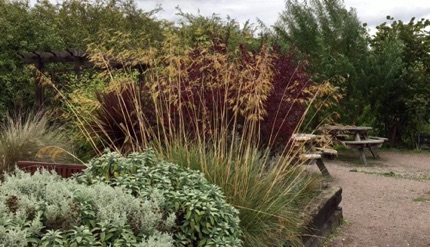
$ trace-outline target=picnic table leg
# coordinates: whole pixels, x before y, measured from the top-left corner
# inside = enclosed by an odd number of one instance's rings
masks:
[[[331,177],[331,176],[328,171],[324,163],[321,158],[319,159],[318,160],[317,158],[316,163],[323,176],[327,177]]]
[[[360,158],[362,163],[366,166],[367,166],[367,161],[365,155],[365,153],[363,147],[359,147],[358,150],[360,154]]]
[[[371,145],[369,145],[369,149],[375,159],[380,159],[380,157],[374,148],[373,149]]]

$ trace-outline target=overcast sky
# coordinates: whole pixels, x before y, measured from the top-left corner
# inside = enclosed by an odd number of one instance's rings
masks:
[[[242,23],[249,19],[252,23],[256,23],[256,17],[260,19],[268,26],[273,25],[286,4],[284,0],[174,0],[136,0],[139,7],[146,11],[154,9],[157,4],[160,4],[164,10],[158,17],[173,21],[179,19],[175,15],[175,7],[178,6],[186,13],[195,13],[199,10],[202,15],[208,16],[214,13],[218,14],[222,17],[229,16]],[[430,19],[430,0],[343,0],[348,9],[352,7],[356,9],[358,16],[362,22],[367,22],[369,26],[373,27],[385,21],[385,17],[389,15],[404,21],[409,21],[411,17],[424,18]]]

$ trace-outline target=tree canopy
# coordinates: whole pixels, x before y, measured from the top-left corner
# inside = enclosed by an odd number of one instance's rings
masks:
[[[39,1],[33,6],[27,1],[0,0],[0,29],[4,35],[0,35],[0,84],[3,92],[0,98],[0,113],[4,113],[13,109],[32,108],[32,102],[24,99],[34,98],[34,72],[25,69],[17,52],[51,51],[56,50],[77,49],[86,50],[87,44],[99,40],[99,32],[110,32],[113,36],[114,32],[125,32],[132,36],[136,42],[135,45],[144,46],[147,39],[162,39],[161,32],[164,21],[157,20],[153,15],[158,9],[146,12],[137,8],[136,3],[132,0],[121,0],[115,1],[103,0],[87,1],[67,0],[55,5],[49,1]]]
[[[360,22],[354,9],[347,10],[342,1],[336,0],[313,0],[306,2],[295,0],[286,0],[286,9],[281,13],[277,23],[274,26],[275,33],[281,41],[287,42],[292,46],[297,48],[300,53],[301,59],[308,60],[310,69],[313,74],[313,79],[320,82],[328,80],[340,89],[340,91],[344,96],[339,105],[334,109],[330,109],[337,111],[341,117],[340,121],[348,122],[351,124],[358,124],[360,116],[366,113],[362,110],[366,107],[360,99],[363,90],[362,86],[366,76],[363,72],[363,64],[368,52],[367,34],[366,30]]]
[[[388,21],[392,22],[391,24],[383,23],[377,27],[377,33],[370,42],[372,53],[369,59],[370,64],[369,69],[369,93],[368,97],[372,107],[378,114],[379,122],[379,126],[391,140],[393,144],[404,142],[412,146],[416,144],[416,137],[419,132],[423,132],[428,127],[430,119],[430,35],[426,28],[430,26],[430,20],[423,19],[419,20],[412,18],[407,24],[399,20],[394,21],[394,18],[387,16]]]
[[[313,122],[314,126],[330,115],[332,120],[344,124],[369,125],[374,127],[377,133],[389,137],[394,146],[401,143],[414,146],[417,132],[430,132],[430,88],[429,67],[430,61],[429,20],[412,18],[407,24],[388,16],[387,22],[378,26],[374,36],[370,36],[365,23],[361,23],[357,16],[355,9],[347,9],[342,0],[286,0],[285,7],[274,27],[258,34],[250,23],[241,25],[230,17],[224,19],[217,15],[207,16],[187,14],[178,9],[181,20],[176,24],[154,17],[160,9],[145,11],[138,8],[134,0],[86,0],[82,1],[66,0],[56,5],[48,1],[38,1],[34,6],[27,1],[0,0],[0,29],[3,35],[0,36],[0,84],[3,93],[0,97],[0,113],[33,106],[32,102],[25,99],[34,98],[34,72],[27,69],[20,60],[18,52],[46,51],[70,49],[86,50],[89,44],[96,44],[102,39],[108,39],[115,43],[119,34],[126,34],[130,41],[124,49],[146,49],[162,42],[166,33],[173,35],[186,46],[208,44],[222,40],[227,51],[234,51],[239,46],[248,51],[256,50],[265,43],[280,49],[298,64],[304,65],[312,80],[323,85],[328,82],[337,88],[336,99],[342,96],[338,103],[324,110],[320,110]],[[119,44],[111,44],[117,49]]]

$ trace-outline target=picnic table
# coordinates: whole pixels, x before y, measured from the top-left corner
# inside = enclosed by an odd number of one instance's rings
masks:
[[[321,172],[323,176],[330,177],[330,175],[322,159],[322,155],[325,153],[329,153],[331,154],[336,153],[336,151],[318,147],[318,140],[322,136],[311,134],[297,133],[292,135],[292,139],[296,150],[295,154],[298,159],[302,161],[308,161],[308,164],[312,164],[315,162],[317,166]]]
[[[368,132],[373,129],[372,127],[360,126],[353,126],[331,125],[324,125],[318,128],[328,135],[332,136],[333,140],[341,143],[347,147],[357,149],[359,153],[361,161],[364,165],[367,165],[367,162],[365,154],[365,149],[368,148],[375,160],[380,158],[377,152],[376,153],[376,148],[381,147],[384,142],[389,139],[381,137],[375,137],[369,136]]]

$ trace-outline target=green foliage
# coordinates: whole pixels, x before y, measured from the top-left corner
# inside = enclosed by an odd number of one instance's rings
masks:
[[[3,33],[0,37],[0,87],[2,90],[0,97],[0,121],[2,121],[7,112],[14,109],[27,108],[31,105],[27,103],[29,98],[34,98],[34,86],[31,80],[32,74],[28,70],[24,70],[19,60],[18,52],[24,50],[31,50],[44,45],[43,34],[46,30],[44,28],[42,23],[38,23],[35,19],[36,15],[35,11],[31,11],[29,5],[22,1],[16,1],[0,0],[0,29]]]
[[[45,51],[75,49],[86,50],[89,43],[98,41],[104,38],[99,36],[102,31],[111,36],[116,32],[127,33],[135,42],[130,47],[145,47],[151,41],[163,39],[162,31],[163,22],[155,19],[154,15],[159,9],[146,12],[137,8],[135,1],[131,0],[111,1],[107,0],[85,1],[67,0],[55,5],[49,1],[37,1],[33,6],[27,1],[0,0],[0,30],[4,33],[0,37],[0,87],[2,91],[0,98],[0,123],[4,120],[8,112],[29,111],[34,107],[35,89],[35,71],[24,65],[20,60],[19,53],[38,51]],[[66,69],[72,72],[74,64],[45,64],[45,74],[68,97],[73,96],[73,102],[84,115],[94,107],[90,102],[81,102],[82,96],[92,94],[95,99],[95,92],[90,88],[96,88],[100,86],[90,69],[80,74],[79,78],[58,72]],[[58,115],[65,114],[59,119],[64,122],[74,121],[67,107],[61,106],[55,101],[57,94],[51,90],[45,90],[46,100],[43,107],[52,107]],[[89,152],[88,144],[77,135],[76,129],[70,128],[68,132],[78,147],[78,155],[86,159],[88,155],[82,153]]]
[[[95,154],[92,150],[91,145],[81,133],[78,127],[90,121],[91,115],[98,106],[96,99],[96,92],[103,89],[105,85],[103,81],[97,78],[93,78],[95,73],[93,70],[87,70],[78,77],[73,74],[69,74],[62,79],[63,80],[67,81],[67,85],[61,88],[60,87],[61,93],[67,100],[67,104],[63,101],[57,102],[57,107],[53,110],[59,114],[58,120],[63,123],[65,123],[65,132],[70,138],[75,148],[76,154],[79,158],[85,162],[91,159]],[[79,112],[80,120],[76,119],[75,112]]]
[[[393,22],[389,26],[385,22],[377,27],[378,31],[371,41],[372,55],[370,59],[371,69],[370,77],[368,86],[371,90],[369,95],[372,106],[377,112],[380,119],[378,123],[380,132],[384,133],[391,141],[392,145],[396,145],[400,142],[406,143],[411,147],[417,147],[416,139],[417,133],[424,131],[426,127],[430,122],[430,104],[428,100],[430,96],[430,36],[427,30],[430,25],[430,20],[424,19],[417,21],[413,17],[408,24],[401,21],[394,21],[388,15],[388,20]]]
[[[331,0],[327,1],[317,0],[306,1],[288,0],[286,4],[286,9],[280,16],[274,27],[277,41],[282,44],[286,43],[298,49],[301,54],[301,58],[309,61],[309,67],[313,79],[318,82],[329,81],[334,85],[338,87],[343,97],[336,106],[325,111],[319,110],[317,124],[322,120],[322,116],[330,114],[334,111],[340,115],[340,121],[349,124],[361,124],[360,118],[366,105],[365,97],[367,89],[364,84],[366,80],[366,71],[363,69],[366,65],[368,50],[367,34],[365,29],[358,19],[354,8],[348,11],[341,0]]]
[[[300,226],[300,218],[303,208],[318,191],[319,181],[316,176],[304,173],[300,166],[286,156],[275,158],[268,153],[251,146],[249,150],[241,150],[239,143],[231,146],[232,150],[226,151],[214,150],[215,146],[209,145],[202,147],[198,144],[184,146],[177,143],[170,153],[164,153],[171,160],[183,166],[203,171],[210,182],[217,184],[221,187],[227,197],[227,201],[238,209],[240,213],[240,226],[244,236],[244,246],[260,247],[281,246],[303,246],[300,237],[303,230]]]
[[[13,170],[17,161],[22,160],[46,160],[55,159],[59,161],[71,160],[71,157],[64,154],[56,157],[51,156],[45,157],[44,155],[35,157],[39,150],[45,147],[56,147],[64,150],[70,153],[73,151],[67,138],[62,131],[62,126],[50,125],[48,117],[40,113],[36,115],[18,115],[14,117],[8,116],[5,123],[0,126],[0,169],[1,173]]]
[[[151,65],[145,76],[145,86],[137,85],[132,80],[133,73],[125,77],[112,70],[105,73],[109,90],[100,95],[101,108],[94,115],[94,122],[91,127],[83,130],[84,134],[94,143],[102,142],[105,146],[124,154],[152,147],[159,156],[180,166],[200,170],[208,181],[221,187],[226,196],[226,200],[240,211],[240,226],[243,233],[245,246],[280,246],[286,243],[300,247],[300,211],[314,191],[318,181],[312,176],[308,176],[295,166],[288,155],[291,150],[285,149],[290,134],[296,130],[297,123],[301,121],[306,101],[301,96],[312,90],[307,87],[310,83],[303,68],[296,68],[289,56],[277,56],[276,51],[264,46],[254,54],[240,47],[229,53],[223,40],[207,40],[202,44],[185,41],[174,32],[168,31],[161,45],[156,49],[121,51],[121,47],[127,47],[127,38],[109,37],[98,43],[93,58],[97,63],[103,63],[105,58],[99,56],[98,50],[118,58],[126,57],[141,60],[148,59]],[[129,170],[117,162],[116,166],[99,164],[97,170],[101,179],[121,180],[120,172]],[[264,144],[272,143],[280,139],[278,151],[283,153],[282,158],[273,161],[270,154],[259,149]],[[134,190],[140,187],[127,183]],[[104,50],[104,42],[109,44]],[[148,107],[148,101],[153,105]]]
[[[417,147],[416,139],[417,133],[424,131],[430,121],[429,104],[430,91],[429,86],[430,42],[428,29],[430,21],[425,19],[419,20],[412,18],[410,22],[395,21],[391,16],[387,17],[390,24],[384,23],[378,26],[376,36],[369,38],[364,27],[358,20],[354,10],[347,11],[342,2],[338,0],[323,1],[319,0],[311,0],[308,4],[295,0],[289,0],[286,4],[286,9],[275,26],[276,39],[280,42],[289,43],[295,46],[310,63],[310,68],[313,72],[313,78],[318,81],[329,80],[337,86],[344,97],[339,101],[339,105],[329,110],[337,112],[340,116],[339,121],[347,124],[372,125],[377,133],[389,138],[392,146],[406,144],[411,147]]]
[[[144,246],[149,242],[159,244],[156,246],[173,246],[172,237],[166,233],[174,223],[174,215],[166,216],[162,210],[164,206],[164,198],[155,191],[149,192],[145,198],[133,196],[125,190],[118,187],[114,188],[104,183],[97,183],[90,186],[79,184],[73,180],[65,180],[58,176],[45,171],[32,175],[16,170],[14,175],[7,175],[1,185],[0,198],[0,244],[7,246],[28,246],[33,243],[42,246],[126,246]]]
[[[241,233],[239,225],[238,211],[230,205],[225,202],[225,198],[219,187],[209,183],[200,172],[187,169],[164,161],[156,157],[154,152],[150,150],[144,153],[132,153],[127,158],[115,153],[107,153],[90,161],[89,167],[79,179],[88,183],[92,183],[96,181],[104,181],[115,187],[120,187],[128,190],[138,198],[145,198],[156,190],[165,198],[165,206],[170,213],[175,213],[177,217],[177,228],[174,236],[176,245],[181,246],[241,246]]]
[[[214,14],[210,17],[206,17],[201,15],[196,15],[185,13],[180,9],[178,9],[179,13],[178,14],[181,18],[179,21],[179,27],[176,31],[178,36],[186,46],[195,46],[210,47],[213,43],[217,44],[219,42],[223,43],[228,51],[232,52],[240,45],[252,45],[257,40],[253,37],[254,31],[251,25],[247,22],[241,27],[237,21],[228,16],[225,21],[219,16]]]
[[[0,96],[0,116],[9,111],[33,108],[34,90],[34,71],[26,70],[20,59],[19,53],[25,52],[76,49],[85,50],[90,42],[96,42],[100,39],[99,32],[103,31],[113,33],[119,31],[130,34],[136,42],[135,46],[145,47],[149,40],[162,40],[161,32],[162,22],[156,20],[153,16],[159,9],[148,12],[138,9],[134,1],[130,0],[111,1],[107,0],[85,1],[68,0],[56,5],[48,1],[37,1],[33,7],[26,1],[0,0],[0,29],[3,33],[0,37],[0,86],[3,92]],[[46,66],[48,71],[53,68],[64,67],[63,65]],[[62,80],[61,85],[66,80],[61,76]]]
[[[151,39],[158,40],[162,38],[161,34],[161,21],[158,21],[152,16],[161,9],[156,9],[148,12],[138,9],[134,0],[120,0],[116,1],[104,0],[97,0],[93,1],[89,0],[78,1],[74,0],[65,0],[58,8],[57,15],[55,24],[58,25],[58,29],[56,30],[63,39],[64,46],[67,48],[77,48],[85,50],[87,44],[99,40],[98,32],[107,30],[116,31],[120,31],[128,33],[138,41],[142,34]]]

